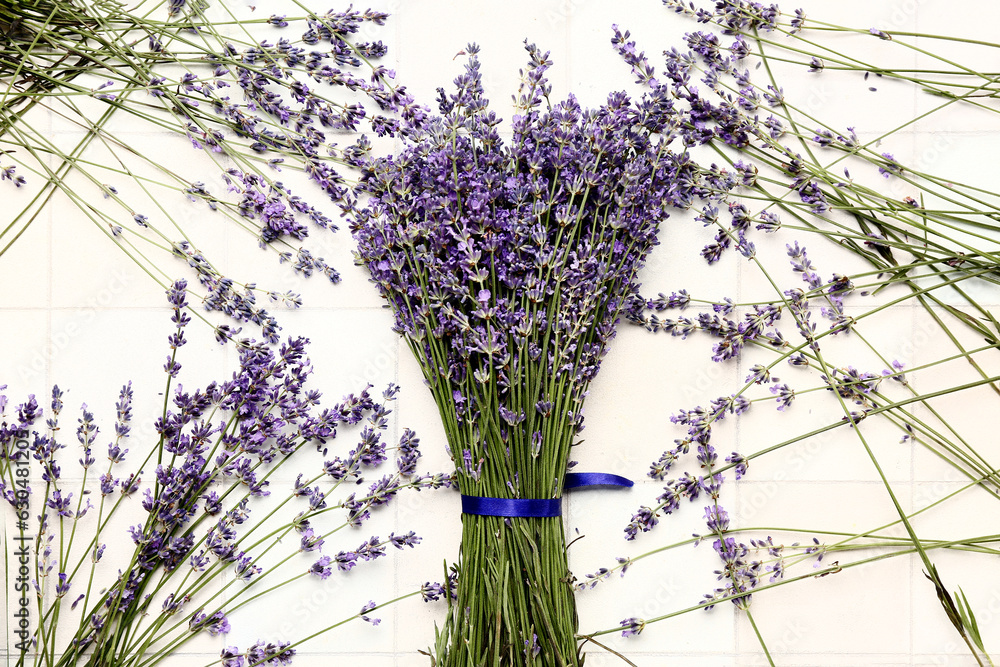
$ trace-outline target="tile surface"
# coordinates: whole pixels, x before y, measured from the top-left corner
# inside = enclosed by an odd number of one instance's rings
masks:
[[[727,363],[711,362],[714,338],[698,332],[686,340],[624,324],[590,392],[583,444],[573,453],[582,470],[615,472],[638,482],[628,491],[577,491],[565,502],[570,564],[577,579],[632,558],[629,570],[578,594],[581,633],[600,633],[584,647],[590,667],[624,664],[612,650],[639,666],[731,667],[769,664],[749,616],[726,601],[707,612],[695,607],[721,583],[711,534],[693,548],[691,536],[705,533],[705,496],[661,518],[655,531],[626,542],[624,528],[640,505],[654,507],[665,483],[648,478],[649,465],[686,433],[670,416],[740,391],[754,404],[748,414],[728,417],[712,428],[720,460],[735,451],[752,457],[747,475],[737,482],[729,470],[718,501],[729,513],[734,537],[772,540],[790,555],[786,578],[774,586],[764,572],[750,612],[775,665],[975,665],[947,619],[909,544],[883,477],[921,538],[940,541],[931,554],[950,590],[965,590],[988,647],[1000,652],[1000,586],[995,559],[955,540],[1000,534],[992,495],[967,485],[998,465],[994,409],[1000,358],[981,336],[963,329],[953,341],[942,328],[960,316],[984,321],[957,290],[939,290],[933,316],[902,299],[908,288],[899,285],[848,300],[847,314],[859,318],[856,334],[823,338],[823,360],[806,369],[779,364],[771,372],[798,392],[794,404],[779,413],[773,394],[744,380],[753,364],[774,362],[774,350],[753,348]],[[288,335],[310,337],[315,384],[327,405],[366,386],[402,385],[384,436],[391,447],[406,426],[417,431],[423,448],[419,471],[449,471],[444,431],[416,363],[391,328],[392,320],[362,268],[354,265],[350,234],[329,201],[316,204],[342,227],[337,233],[312,229],[303,244],[340,271],[341,284],[297,275],[229,216],[158,185],[121,187],[119,202],[101,199],[99,185],[75,174],[0,261],[0,383],[13,408],[32,392],[45,404],[53,383],[67,390],[61,438],[71,444],[82,404],[95,412],[101,428],[99,459],[112,435],[116,392],[131,379],[136,393],[133,451],[157,439],[155,420],[163,410],[163,363],[171,326],[162,287],[179,276],[196,281],[183,262],[152,247],[165,242],[151,233],[130,234],[128,251],[150,252],[152,278],[111,241],[109,221],[145,212],[176,241],[186,237],[237,283],[256,282],[263,291],[302,293],[306,305],[295,311],[268,304]],[[997,71],[996,51],[897,34],[892,42],[866,34],[873,27],[893,33],[924,31],[994,41],[999,9],[984,0],[964,4],[934,0],[822,2],[801,2],[809,18],[857,27],[862,34],[832,38],[825,74],[810,74],[784,34],[768,34],[767,55],[784,54],[773,70],[809,139],[816,129],[855,130],[868,151],[891,153],[912,168],[982,187],[981,200],[995,208],[1000,115],[981,107],[951,104],[908,83],[833,69],[839,59],[908,70],[941,68],[941,61],[908,45]],[[505,121],[525,60],[524,39],[551,53],[553,101],[573,92],[586,104],[599,104],[612,89],[643,94],[610,46],[611,23],[621,24],[653,62],[700,26],[651,1],[550,0],[489,3],[452,0],[381,0],[372,6],[394,14],[383,29],[366,26],[357,39],[382,39],[399,81],[425,103],[463,71],[460,51],[471,41],[481,44],[485,90]],[[322,581],[312,576],[267,595],[264,606],[234,612],[228,637],[199,638],[164,661],[172,667],[216,663],[222,647],[319,635],[301,648],[294,664],[417,667],[445,619],[445,603],[423,603],[417,595],[376,613],[379,627],[356,619],[324,632],[365,605],[413,593],[457,559],[461,530],[458,494],[444,490],[403,493],[360,529],[345,527],[330,537],[328,553],[352,549],[369,536],[416,531],[422,544]],[[858,290],[875,291],[888,277],[851,253],[796,229],[792,215],[777,235],[756,237],[760,266],[733,255],[710,267],[699,254],[716,232],[694,221],[697,209],[673,213],[642,277],[647,296],[686,289],[695,301],[683,315],[693,317],[728,298],[743,304],[774,300],[803,283],[787,262],[786,245],[801,239],[821,276],[868,272]],[[838,403],[822,383],[822,372],[851,367],[878,374],[896,359],[906,365],[910,386],[883,379],[884,397],[905,401],[913,388],[943,395],[905,408],[925,429],[912,439],[897,423],[874,416],[853,428],[842,420],[854,404]],[[151,160],[135,160],[136,173],[154,179],[158,165],[223,192],[222,165],[132,116],[110,126]],[[236,369],[236,354],[214,343],[211,328],[195,321],[180,356],[186,389],[225,379]],[[915,191],[906,182],[809,144],[843,178],[899,200]],[[291,1],[253,8],[243,0],[214,7],[222,32],[239,36],[227,17],[300,12]],[[42,113],[34,125],[56,145],[69,149],[84,137],[81,127]],[[107,529],[108,551],[133,549],[126,528],[143,517],[138,496]],[[940,460],[935,433],[966,442],[986,456],[959,468]],[[307,452],[301,470],[313,470],[356,445],[359,431],[345,428],[326,454]],[[982,305],[1000,305],[1000,291],[993,275],[958,286]],[[117,151],[94,143],[85,153],[105,182],[114,182]],[[34,193],[2,183],[4,228]],[[274,496],[258,504],[261,516],[279,504],[300,470],[275,473]],[[956,235],[955,253],[996,241],[996,227]],[[274,577],[298,577],[313,559],[294,553]],[[619,623],[629,616],[653,620],[638,637],[622,638]],[[279,176],[308,201],[314,191],[306,178],[289,170]],[[98,498],[101,491],[75,466],[65,477]],[[671,472],[705,475],[691,452]],[[792,345],[803,343],[787,313],[780,326]],[[867,534],[868,549],[849,550],[841,540]],[[848,211],[829,215],[833,224],[855,225]],[[953,355],[974,348],[977,368]],[[724,157],[693,148],[698,158],[723,163]],[[926,200],[927,208],[952,206],[944,196]],[[959,393],[942,392],[959,383],[982,385]],[[110,568],[94,580],[101,586],[115,581]],[[3,608],[8,618],[16,601],[9,591]],[[296,534],[275,547],[293,552]],[[262,27],[261,35],[276,41],[282,32]],[[802,553],[816,539],[824,554]],[[829,323],[816,310],[812,316],[823,331]],[[80,200],[99,203],[93,211],[81,210]],[[913,276],[920,287],[934,278]]]

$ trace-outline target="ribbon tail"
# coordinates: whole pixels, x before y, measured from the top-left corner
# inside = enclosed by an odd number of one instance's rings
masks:
[[[564,483],[564,490],[569,489],[590,486],[605,486],[632,487],[635,483],[624,477],[609,473],[574,473],[570,472],[565,474]]]

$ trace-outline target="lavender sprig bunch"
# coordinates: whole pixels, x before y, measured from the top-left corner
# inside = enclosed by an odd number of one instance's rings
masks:
[[[17,664],[70,665],[155,664],[201,634],[224,635],[230,631],[230,617],[271,591],[309,579],[319,583],[386,556],[389,547],[404,551],[422,541],[414,533],[334,538],[338,531],[358,532],[372,515],[402,493],[447,486],[451,481],[442,474],[418,474],[420,440],[407,428],[396,445],[384,439],[398,388],[391,385],[378,397],[368,387],[327,408],[320,405],[321,393],[307,384],[312,371],[304,338],[291,339],[276,349],[248,340],[238,341],[239,369],[230,378],[193,390],[174,383],[182,374],[178,351],[186,342],[187,313],[186,284],[179,280],[168,292],[174,327],[166,364],[167,386],[162,414],[155,421],[155,442],[136,442],[132,429],[134,396],[131,383],[121,389],[113,435],[103,463],[100,427],[85,404],[71,445],[61,428],[66,394],[56,386],[48,412],[32,397],[8,413],[6,397],[0,397],[0,492],[14,512],[25,556],[28,605]],[[242,650],[230,646],[222,653],[224,665],[287,664],[303,637],[274,637]],[[277,481],[276,473],[305,459],[312,448],[326,460],[291,483]],[[357,430],[357,445],[330,456],[336,438]],[[121,535],[121,516],[141,509],[141,519]],[[406,596],[440,597],[442,588],[430,585]],[[278,492],[263,515],[257,508],[263,498]],[[330,626],[364,616],[374,604]]]
[[[629,319],[655,333],[661,331],[683,339],[699,331],[724,340],[712,347],[713,362],[732,363],[736,356],[719,356],[719,349],[737,349],[744,364],[746,355],[762,350],[774,358],[767,363],[751,365],[743,386],[734,394],[713,399],[708,408],[698,407],[678,412],[670,420],[687,428],[687,434],[650,466],[649,477],[663,481],[679,461],[694,449],[701,473],[686,472],[668,482],[655,507],[641,507],[625,530],[628,540],[655,527],[661,514],[676,513],[685,498],[693,502],[702,498],[711,503],[705,509],[708,528],[715,534],[714,548],[725,565],[719,575],[731,583],[707,596],[709,609],[719,599],[729,600],[749,613],[751,592],[760,584],[761,561],[749,561],[744,556],[754,548],[729,535],[752,528],[732,529],[726,511],[718,504],[725,471],[733,472],[737,480],[746,475],[750,461],[815,436],[839,429],[857,432],[862,422],[872,416],[888,422],[899,430],[901,444],[919,443],[945,459],[971,481],[964,489],[978,487],[998,499],[996,470],[985,460],[961,446],[961,435],[946,423],[943,430],[912,411],[908,404],[918,402],[937,418],[941,415],[914,386],[914,377],[922,377],[950,358],[911,368],[896,360],[889,361],[872,348],[885,367],[873,372],[833,364],[837,348],[827,344],[836,339],[860,339],[870,346],[861,332],[867,320],[885,306],[873,308],[854,317],[846,317],[845,302],[848,297],[862,298],[882,282],[865,283],[867,274],[846,276],[836,273],[824,281],[803,247],[796,243],[786,246],[791,269],[807,286],[783,291],[784,300],[768,304],[740,305],[729,299],[710,304],[712,310],[693,317],[665,318],[654,313],[686,309],[701,302],[684,290],[644,301],[635,300]],[[822,391],[845,406],[843,417],[808,433],[770,444],[744,456],[734,451],[722,464],[711,440],[714,426],[731,414],[739,415],[759,404],[772,403],[781,412],[789,408],[798,396]],[[980,536],[943,544],[933,540],[915,540],[911,537],[890,542],[898,555],[940,548],[977,550]],[[823,554],[870,548],[875,544],[857,544],[860,534],[848,533],[833,545],[815,542],[802,553],[818,554],[814,567],[819,567]],[[819,386],[794,388],[775,375],[785,363],[801,377],[810,368],[820,381]],[[969,612],[963,620],[956,604],[949,595],[942,604],[954,611],[962,632],[973,638],[975,622]],[[826,576],[873,560],[866,558],[843,564],[836,562],[817,576]],[[782,311],[791,316],[795,331],[785,336],[777,326]],[[769,330],[755,325],[762,312],[768,313]],[[605,568],[594,581],[606,579],[615,570]],[[633,619],[627,619],[625,633],[635,634]],[[780,580],[786,571],[782,560],[764,568],[780,565]],[[731,317],[739,310],[746,311],[742,322]],[[819,314],[826,323],[821,328],[811,315]],[[918,514],[939,504],[943,498],[913,513]],[[756,387],[768,389],[751,398]],[[905,524],[910,518],[903,516],[894,524]],[[993,349],[991,344],[969,352]],[[935,567],[935,585],[941,586]],[[995,377],[975,385],[993,383]],[[941,393],[963,390],[961,386]],[[642,628],[653,620],[642,620]]]
[[[174,2],[165,7],[146,2],[128,10],[107,3],[19,2],[0,10],[15,29],[0,45],[0,80],[7,90],[0,104],[0,144],[4,157],[0,178],[31,194],[23,207],[12,207],[0,231],[0,256],[17,241],[49,203],[66,197],[80,215],[166,289],[170,281],[162,262],[183,261],[199,280],[204,308],[261,328],[264,339],[276,344],[280,327],[267,304],[296,308],[302,301],[297,292],[263,288],[244,277],[224,274],[204,247],[204,236],[166,203],[186,200],[248,232],[300,276],[322,275],[333,284],[342,279],[307,236],[336,230],[329,208],[350,205],[351,182],[347,174],[369,144],[355,143],[356,131],[366,126],[381,137],[398,131],[399,117],[415,121],[417,109],[403,87],[393,84],[394,72],[375,62],[387,53],[383,43],[362,38],[388,18],[384,12],[349,10],[262,19],[230,16],[240,29],[233,34],[219,27],[209,11],[234,12],[230,7],[210,8],[207,3]],[[170,168],[157,155],[130,145],[121,122],[176,135],[199,152],[189,169]],[[36,120],[43,113],[81,131],[64,136],[44,130]],[[320,188],[304,198],[299,183]]]
[[[932,288],[961,281],[997,283],[993,268],[997,242],[994,206],[981,189],[897,160],[891,153],[875,148],[913,120],[866,143],[858,139],[855,127],[839,128],[783,94],[774,68],[788,60],[775,52],[831,54],[833,47],[817,47],[800,35],[811,23],[823,32],[851,30],[806,18],[801,11],[783,15],[777,6],[743,1],[718,3],[711,9],[674,1],[664,3],[673,10],[717,29],[692,32],[685,36],[687,50],[665,50],[663,71],[657,71],[626,33],[617,29],[612,42],[639,82],[650,87],[653,96],[674,107],[684,119],[680,131],[687,145],[714,147],[743,194],[725,197],[729,210],[728,223],[721,218],[719,207],[705,207],[697,219],[718,232],[701,253],[711,264],[731,248],[749,258],[756,252],[751,237],[754,230],[772,232],[786,225],[836,241],[894,279],[906,277],[915,296],[936,307],[950,309],[951,304]],[[843,56],[843,69],[889,76],[925,85],[928,92],[939,94],[946,83],[917,77],[850,56]],[[890,179],[891,188],[871,187],[850,174],[863,169]],[[933,110],[935,114],[958,102],[988,109],[978,98],[978,88],[974,88]],[[958,73],[971,77],[974,73],[945,59]],[[776,32],[792,37],[794,47],[775,38]],[[940,205],[924,205],[924,195]],[[766,66],[755,75],[755,62]],[[829,152],[841,153],[830,160]]]
[[[662,75],[624,34],[617,31],[612,41],[639,81],[649,86],[654,96],[684,109],[682,132],[686,144],[712,147],[734,172],[743,193],[727,197],[730,221],[721,220],[716,206],[704,207],[697,219],[717,233],[701,254],[712,264],[733,247],[777,289],[750,238],[753,229],[773,233],[783,228],[819,235],[847,248],[872,265],[873,270],[821,281],[798,243],[789,246],[789,256],[808,288],[786,291],[764,307],[790,315],[805,343],[795,344],[756,328],[749,320],[738,322],[719,315],[734,304],[719,304],[714,314],[663,320],[654,315],[639,317],[649,328],[685,337],[699,328],[721,337],[712,354],[715,362],[741,358],[745,347],[771,347],[782,361],[817,369],[823,386],[804,391],[828,390],[844,417],[826,428],[849,427],[880,477],[914,553],[918,555],[948,617],[979,662],[990,659],[976,635],[975,620],[946,590],[928,553],[935,543],[918,537],[874,450],[875,440],[859,423],[875,414],[903,430],[902,443],[921,443],[970,479],[970,486],[996,496],[996,469],[928,399],[978,387],[995,387],[997,380],[975,354],[996,346],[996,319],[969,291],[996,285],[996,207],[985,189],[923,171],[877,146],[927,113],[865,143],[859,140],[854,127],[839,129],[800,101],[785,95],[775,75],[777,64],[807,65],[812,73],[838,69],[908,81],[945,100],[931,114],[958,103],[996,111],[978,98],[991,98],[993,82],[953,60],[931,54],[906,39],[913,37],[996,46],[959,37],[898,32],[850,29],[807,18],[802,10],[783,15],[777,6],[744,1],[722,2],[701,10],[693,3],[665,2],[677,12],[719,29],[686,34],[687,51],[667,50]],[[891,362],[858,330],[858,322],[911,298],[945,332],[956,352],[916,370],[935,367],[953,359],[966,359],[980,376],[971,382],[922,395],[902,374],[898,362]],[[821,44],[821,35],[832,32],[868,35],[937,59],[947,70],[894,70]],[[818,339],[847,332],[884,365],[882,373],[866,373],[849,364],[837,364]],[[736,398],[749,405],[743,394],[753,382],[769,382],[772,365],[756,365],[744,388],[684,421],[703,440]],[[841,298],[857,284],[866,286],[863,295],[881,292],[893,295],[890,302],[851,316],[842,309]],[[781,411],[804,392],[785,383],[769,385]],[[987,345],[969,349],[948,327],[952,322],[984,339]],[[857,165],[885,178],[890,187],[870,186],[850,175]],[[654,464],[654,470],[666,470],[692,443],[683,440]],[[655,524],[656,512],[644,507],[635,517],[628,534]],[[878,386],[885,377],[897,379],[909,395],[900,398],[882,393]],[[688,302],[687,295],[673,295],[646,305],[655,310]],[[670,488],[658,501],[659,508],[675,507],[678,493]],[[803,439],[809,434],[764,448],[762,454]],[[910,405],[925,407],[933,419],[920,416]],[[831,321],[825,332],[813,311]],[[684,478],[677,480],[685,492],[692,485]],[[798,35],[815,27],[809,38]],[[806,64],[801,57],[816,54]]]
[[[637,276],[669,210],[696,198],[712,198],[688,155],[668,149],[679,122],[670,108],[615,92],[601,108],[583,110],[574,97],[553,105],[548,99],[548,55],[528,44],[530,60],[517,95],[510,142],[500,137],[501,120],[488,106],[480,77],[477,45],[467,47],[469,59],[451,94],[439,89],[439,115],[424,118],[422,127],[406,127],[404,149],[397,155],[368,162],[357,192],[368,200],[352,215],[358,262],[363,263],[395,316],[395,330],[403,335],[420,366],[444,422],[459,489],[466,495],[507,498],[559,498],[571,446],[583,426],[583,405],[588,386],[598,372],[628,298],[637,288]],[[458,593],[447,627],[448,645],[439,658],[444,665],[521,664],[577,665],[575,606],[567,578],[562,522],[557,519],[509,519],[465,515]],[[514,655],[509,647],[523,647],[525,655]]]

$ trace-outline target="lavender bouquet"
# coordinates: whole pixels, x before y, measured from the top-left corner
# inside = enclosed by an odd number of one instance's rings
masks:
[[[545,74],[551,63],[533,44],[526,47],[531,59],[518,92],[510,142],[500,139],[498,118],[485,100],[475,45],[468,46],[469,61],[452,94],[439,90],[439,113],[404,131],[405,148],[396,156],[368,160],[357,192],[368,200],[352,214],[358,261],[366,267],[395,316],[395,328],[405,339],[421,367],[443,421],[460,491],[469,498],[559,499],[573,444],[583,425],[583,406],[589,384],[596,376],[628,297],[636,292],[638,273],[671,206],[684,205],[691,196],[711,197],[688,158],[667,148],[677,128],[671,109],[650,99],[638,104],[622,93],[613,93],[602,107],[585,111],[573,97],[552,106]],[[563,521],[557,517],[519,517],[464,513],[457,596],[436,647],[440,665],[578,665],[577,616],[567,563]]]

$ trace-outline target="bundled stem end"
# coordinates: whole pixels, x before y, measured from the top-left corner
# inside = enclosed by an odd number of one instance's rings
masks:
[[[577,645],[578,618],[567,561],[562,518],[511,518],[463,514],[462,551],[457,592],[445,629],[449,637],[449,647],[436,661],[443,667],[530,665],[540,667],[577,667],[584,664]]]

